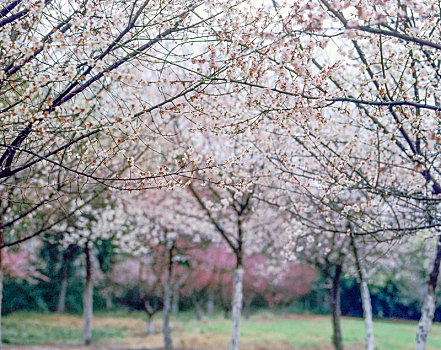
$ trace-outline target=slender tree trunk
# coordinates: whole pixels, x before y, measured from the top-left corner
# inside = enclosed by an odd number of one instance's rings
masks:
[[[251,306],[252,300],[253,299],[249,298],[245,301],[244,306],[244,315],[246,320],[249,320],[250,316]]]
[[[221,300],[221,305],[224,312],[224,319],[229,319],[229,312],[231,307],[231,303],[229,299],[225,294],[225,289],[222,285],[220,292]]]
[[[231,346],[230,350],[239,350],[240,328],[240,322],[242,306],[243,292],[243,275],[244,271],[241,265],[239,265],[234,272],[234,285],[232,307],[232,312],[233,324],[232,333]]]
[[[173,348],[172,344],[171,331],[169,322],[169,318],[171,306],[171,297],[172,293],[170,284],[166,283],[164,287],[164,297],[163,320],[163,326],[164,346],[165,350],[169,350]]]
[[[210,289],[208,292],[207,310],[207,315],[212,315],[214,311],[214,291]]]
[[[374,336],[373,325],[372,314],[371,299],[369,290],[367,282],[364,280],[362,280],[361,285],[361,293],[365,326],[366,336],[365,334],[366,344],[366,350],[374,350],[375,348]]]
[[[68,283],[68,267],[64,265],[63,270],[62,280],[61,282],[60,291],[57,308],[57,312],[61,313],[65,312],[65,306],[66,298]],[[65,265],[68,262],[64,261]]]
[[[168,250],[169,254],[168,269],[167,280],[164,287],[164,296],[163,319],[163,325],[164,347],[167,350],[171,350],[173,347],[172,342],[170,325],[169,320],[171,308],[172,286],[171,286],[173,267],[173,258],[174,242]]]
[[[439,275],[439,271],[441,259],[441,235],[437,242],[436,256],[434,260],[432,272],[431,272],[427,286],[427,293],[423,305],[421,312],[421,317],[419,322],[418,327],[416,338],[416,350],[425,350],[427,343],[427,338],[431,328],[434,315],[435,307],[436,291],[436,287]]]
[[[179,310],[179,285],[177,284],[175,284],[173,288],[173,296],[171,310],[172,314],[176,316],[178,314]]]
[[[227,320],[229,319],[229,309],[224,307],[224,319]]]
[[[158,311],[158,308],[151,304],[150,303],[148,299],[145,299],[144,302],[144,309],[147,314],[148,320],[148,324],[146,332],[149,335],[151,335],[155,333],[155,329],[153,319],[154,314]]]
[[[202,309],[200,303],[201,302],[197,302],[195,305],[196,310],[197,320],[200,321],[203,319],[203,314]]]
[[[155,332],[155,328],[153,320],[153,313],[151,316],[149,313],[148,318],[148,323],[146,333],[149,335],[153,335]]]
[[[110,288],[105,292],[104,298],[105,297],[106,308],[107,310],[111,310],[113,308],[112,291]]]
[[[89,242],[87,242],[84,249],[86,257],[86,278],[84,294],[83,305],[84,310],[83,311],[84,322],[83,337],[83,345],[87,345],[91,344],[92,338],[92,326],[93,304],[93,287],[92,272],[91,259],[89,247]]]
[[[212,215],[212,214],[194,189],[191,184],[188,187],[218,232],[236,255],[236,268],[234,272],[233,294],[232,307],[232,314],[233,322],[231,343],[230,350],[239,350],[240,326],[240,321],[242,308],[243,290],[243,232],[242,227],[243,221],[248,213],[251,211],[251,204],[252,193],[249,193],[243,196],[241,200],[233,198],[234,203],[233,207],[237,215],[237,236],[233,234],[232,236],[228,233]],[[231,237],[235,236],[233,240]]]
[[[3,347],[2,342],[2,328],[1,324],[2,320],[2,315],[1,317],[2,309],[3,289],[3,252],[1,248],[0,250],[0,348],[2,348]],[[1,227],[3,223],[3,218],[1,213],[0,216],[0,244],[3,244],[3,227]]]
[[[201,321],[203,317],[203,314],[201,305],[201,301],[194,295],[192,297],[194,306],[195,308],[196,313],[196,317],[198,321]]]
[[[365,332],[366,350],[374,350],[375,348],[374,336],[372,314],[371,299],[369,290],[368,285],[365,278],[364,271],[362,268],[359,257],[357,246],[356,246],[354,237],[351,233],[351,244],[354,256],[359,279],[360,283],[360,288],[365,326]]]
[[[305,297],[303,305],[305,311],[306,309],[309,313],[310,312],[312,308],[311,303],[311,299],[309,297]]]
[[[341,322],[340,299],[340,282],[342,271],[342,265],[336,265],[335,273],[332,279],[332,285],[330,289],[330,303],[332,315],[333,331],[333,343],[336,350],[343,350],[343,345],[341,327]]]

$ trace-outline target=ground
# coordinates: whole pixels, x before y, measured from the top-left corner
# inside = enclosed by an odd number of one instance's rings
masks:
[[[94,329],[94,345],[87,347],[77,345],[81,338],[82,321],[80,316],[70,315],[23,313],[13,314],[3,318],[3,339],[6,350],[114,350],[118,349],[137,350],[156,350],[162,348],[161,319],[159,314],[155,322],[157,333],[150,336],[145,335],[146,322],[141,313],[129,313],[121,311],[96,315],[93,321]],[[270,312],[261,312],[252,316],[250,320],[243,321],[241,329],[241,350],[331,350],[331,324],[328,316],[297,315],[287,315]],[[172,319],[173,341],[176,349],[199,350],[227,349],[230,335],[230,321],[218,316],[204,319],[200,321],[195,320],[192,314],[186,313]],[[397,321],[376,321],[374,325],[377,350],[413,349],[417,323]],[[364,350],[363,320],[353,318],[344,318],[342,323],[345,345],[348,350]],[[441,326],[435,324],[430,335],[428,350],[441,349]]]

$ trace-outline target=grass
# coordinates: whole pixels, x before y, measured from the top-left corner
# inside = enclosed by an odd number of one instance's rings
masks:
[[[253,338],[257,343],[268,342],[284,342],[300,348],[317,347],[331,345],[332,328],[330,318],[326,316],[312,316],[290,315],[284,316],[267,313],[261,313],[241,324],[241,339],[248,339]],[[395,350],[414,349],[414,344],[417,327],[416,322],[394,321],[381,321],[378,320],[374,322],[376,350]],[[350,347],[363,349],[364,340],[364,320],[355,318],[342,318],[342,328],[344,343]],[[186,323],[186,327],[191,331],[197,329],[204,334],[215,334],[227,336],[230,334],[230,324],[227,320],[217,319],[212,322],[199,324],[194,321]],[[441,325],[435,323],[429,336],[427,350],[441,349]]]
[[[330,340],[333,333],[329,316],[283,315],[267,312],[260,312],[241,324],[241,349],[284,349],[332,349]],[[5,344],[26,345],[77,344],[81,341],[81,316],[29,313],[16,313],[3,318],[3,339]],[[133,348],[142,347],[162,347],[162,336],[159,332],[152,336],[145,336],[144,331],[146,326],[143,314],[122,312],[100,313],[95,316],[93,337],[95,341],[103,344],[116,343]],[[175,346],[185,349],[218,349],[227,348],[231,329],[231,322],[220,317],[207,318],[200,322],[194,319],[192,313],[184,313],[171,320]],[[400,350],[413,349],[417,325],[413,322],[391,321],[376,321],[374,325],[377,350]],[[364,320],[353,318],[343,318],[342,325],[344,340],[347,349],[364,349]],[[427,350],[441,349],[441,326],[435,323],[430,334]],[[160,331],[160,315],[156,315],[156,328]]]
[[[62,315],[52,314],[27,313],[18,312],[3,318],[2,322],[3,332],[3,344],[30,345],[54,344],[58,345],[69,344],[78,344],[82,337],[81,318],[77,316]],[[111,338],[123,338],[128,335],[127,331],[123,329],[114,327],[96,327],[92,333],[93,340],[97,342]]]

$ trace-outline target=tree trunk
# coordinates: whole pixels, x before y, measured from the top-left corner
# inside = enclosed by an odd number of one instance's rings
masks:
[[[252,300],[253,299],[249,298],[245,301],[244,306],[244,315],[246,320],[249,320],[250,316],[251,306]]]
[[[360,262],[357,246],[356,246],[354,237],[351,233],[351,244],[354,255],[356,267],[357,268],[360,285],[360,289],[362,301],[363,313],[365,324],[365,332],[366,350],[374,350],[375,348],[374,336],[373,327],[372,312],[371,299],[369,290],[368,285],[365,278],[365,275]]]
[[[198,321],[201,321],[203,317],[203,314],[201,304],[201,302],[194,294],[192,298],[193,299],[193,303],[195,308],[196,313],[196,317]]]
[[[164,287],[164,297],[163,320],[163,326],[164,346],[165,350],[169,350],[173,348],[172,345],[171,331],[169,321],[169,317],[171,306],[171,297],[172,293],[170,284],[166,283]]]
[[[68,271],[67,266],[64,266],[63,271],[62,279],[61,283],[60,290],[59,298],[57,308],[57,312],[61,313],[65,312],[65,306],[66,298],[68,283]]]
[[[106,309],[109,310],[113,309],[113,305],[112,290],[109,288],[107,289],[104,295],[105,299]]]
[[[89,247],[89,242],[87,242],[84,250],[86,257],[86,278],[84,294],[83,305],[84,310],[83,311],[84,322],[83,337],[83,345],[87,345],[91,344],[92,338],[92,326],[93,304],[93,287],[92,272],[91,259]]]
[[[212,315],[214,311],[214,292],[213,290],[209,290],[208,293],[207,310],[207,315]]]
[[[172,288],[172,284],[171,286],[172,281],[173,265],[173,259],[174,241],[168,250],[169,254],[168,269],[167,279],[164,288],[164,296],[163,319],[163,325],[164,347],[167,350],[173,349],[172,342],[170,325],[169,320],[171,308]]]
[[[225,289],[222,285],[220,292],[220,299],[222,308],[224,312],[224,319],[229,319],[229,314],[231,306],[230,298],[225,295]]]
[[[332,279],[332,285],[329,291],[330,293],[330,303],[332,315],[333,331],[333,343],[336,350],[343,350],[343,345],[341,328],[341,324],[340,297],[340,282],[342,271],[342,265],[336,265],[335,273]]]
[[[224,307],[224,319],[227,320],[229,319],[229,309]]]
[[[155,328],[153,320],[153,315],[148,315],[148,323],[146,333],[149,335],[153,335],[155,332]]]
[[[158,306],[154,307],[155,305],[150,304],[149,300],[145,298],[144,303],[144,309],[147,314],[148,322],[148,324],[146,333],[149,335],[150,335],[154,334],[155,330],[154,326],[153,319],[154,314],[158,311]]]
[[[231,346],[230,350],[239,350],[240,328],[241,311],[242,307],[243,291],[243,274],[244,272],[242,266],[239,265],[234,272],[234,285],[232,307],[232,312],[233,324],[232,333]]]
[[[178,314],[179,310],[179,287],[176,283],[173,289],[173,296],[171,310],[172,314],[176,316]]]
[[[367,282],[364,279],[361,283],[361,293],[364,319],[365,323],[365,328],[366,350],[374,350],[375,348],[374,336],[373,325],[372,314],[371,299],[369,290]]]
[[[431,328],[434,315],[435,307],[436,291],[436,287],[438,279],[441,259],[441,235],[437,242],[436,256],[433,264],[433,268],[428,281],[427,292],[423,305],[421,312],[421,317],[419,322],[418,327],[416,338],[416,350],[425,350],[427,343],[427,338]]]
[[[1,248],[0,251],[0,348],[2,348],[3,347],[2,342],[2,329],[1,324],[2,318],[1,314],[2,310],[3,287],[3,252]],[[3,244],[3,227],[1,227],[2,223],[3,225],[2,215],[1,213],[0,216],[0,244]]]

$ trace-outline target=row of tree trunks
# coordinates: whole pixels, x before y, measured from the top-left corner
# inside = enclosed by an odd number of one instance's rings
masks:
[[[422,307],[420,320],[418,326],[415,349],[418,350],[425,350],[427,346],[427,340],[433,321],[436,303],[436,290],[439,274],[441,259],[441,236],[437,239],[436,254],[433,263],[432,269],[427,286],[427,293]],[[351,243],[353,250],[359,277],[365,327],[366,350],[375,350],[372,314],[372,310],[370,294],[367,282],[364,275],[364,272],[361,266],[356,246],[352,236],[352,242]],[[342,272],[342,265],[336,265],[334,274],[332,277],[332,284],[329,289],[330,303],[332,315],[333,331],[333,343],[336,350],[343,350],[342,335],[340,321],[341,316],[340,311],[340,292],[339,288]],[[329,266],[325,276],[329,277]]]
[[[428,284],[427,294],[422,309],[416,341],[416,350],[426,350],[427,339],[432,323],[435,307],[435,293],[441,259],[441,237],[437,243],[436,255]],[[93,291],[92,267],[89,243],[87,243],[84,250],[86,259],[86,276],[84,296],[84,319],[83,342],[86,345],[91,343],[92,337]],[[336,350],[342,350],[343,346],[340,319],[340,292],[339,288],[342,272],[342,266],[337,264],[332,281],[332,285],[329,291],[333,323],[333,343]],[[354,254],[359,275],[366,334],[366,350],[374,350],[374,339],[371,304],[369,289],[361,267],[355,245],[353,243]],[[239,349],[240,318],[242,307],[243,292],[242,288],[243,274],[243,268],[237,268],[234,273],[234,289],[232,305],[233,317],[233,325],[231,345],[232,350]],[[169,324],[169,318],[171,307],[172,290],[170,285],[166,284],[164,291],[164,310],[163,314],[164,324],[164,342],[167,349],[172,349],[171,332]],[[62,280],[58,311],[64,311],[65,299],[67,287],[67,268]],[[1,266],[2,260],[2,253],[0,249],[0,302],[2,297],[3,275]],[[213,312],[213,294],[210,292],[206,311]],[[149,316],[147,334],[154,334],[153,318]],[[199,302],[195,302],[196,310],[202,311]],[[2,231],[0,227],[0,242],[2,238]],[[176,294],[175,294],[173,299],[177,300]]]
[[[436,255],[428,283],[427,294],[422,309],[416,340],[416,350],[425,350],[427,345],[427,338],[430,331],[435,309],[435,295],[441,259],[441,236],[437,243]],[[92,264],[89,243],[87,243],[84,249],[86,260],[86,277],[84,295],[84,317],[83,344],[87,345],[91,343],[92,337],[93,291]],[[333,323],[333,343],[336,350],[343,350],[343,345],[340,318],[340,282],[342,274],[342,265],[336,265],[329,292]],[[359,259],[355,243],[352,242],[353,250],[359,277],[366,334],[366,350],[375,350],[370,293]],[[243,268],[237,268],[234,273],[234,290],[232,303],[233,323],[231,346],[232,350],[239,349],[240,319],[242,307],[243,292],[242,288],[243,274]],[[164,341],[166,349],[172,349],[171,331],[169,324],[169,316],[172,309],[171,305],[172,295],[174,301],[173,306],[177,309],[178,299],[177,288],[172,289],[168,282],[164,288],[164,308],[163,312],[164,330]],[[63,312],[65,308],[65,300],[68,278],[68,269],[64,269],[57,311]],[[1,311],[1,303],[3,283],[2,254],[0,249],[0,313]],[[214,294],[210,292],[207,304],[207,312],[212,314],[214,303]],[[154,322],[151,314],[148,318],[147,334],[154,334]],[[199,320],[202,316],[202,310],[199,302],[195,300],[195,306]],[[4,235],[0,227],[0,244]],[[1,327],[0,329],[0,340],[1,338]]]
[[[422,310],[422,314],[418,329],[416,350],[423,350],[426,348],[427,338],[432,322],[435,306],[435,292],[441,258],[441,238],[438,244],[437,253],[428,286],[428,292]],[[342,275],[342,265],[336,265],[334,273],[332,277],[332,283],[329,289],[330,303],[332,315],[333,331],[333,343],[336,350],[343,350],[343,346],[341,326],[340,297],[340,283]],[[366,350],[375,350],[373,327],[371,302],[369,289],[362,270],[356,248],[354,243],[353,247],[360,283],[360,288],[365,326],[366,336]],[[232,304],[233,317],[233,324],[231,346],[231,350],[239,350],[240,319],[242,307],[243,291],[242,289],[243,269],[237,268],[234,273],[234,288]],[[170,304],[171,293],[165,292],[165,302],[164,307],[166,318],[168,318],[168,308],[165,304]],[[167,338],[169,338],[169,329],[164,328],[164,338],[167,350],[172,348],[167,346]],[[195,307],[200,320],[202,312],[199,302],[195,301]],[[207,310],[212,311],[211,306],[212,300],[210,297],[207,304]]]
[[[326,281],[330,282],[328,288],[329,301],[331,310],[333,331],[332,341],[335,349],[340,350],[344,349],[341,326],[341,311],[340,288],[340,284],[343,271],[342,268],[342,263],[331,266],[330,264],[323,267],[323,271]],[[370,295],[367,283],[364,278],[363,273],[359,273],[360,279],[360,291],[362,300],[364,320],[365,320],[366,344],[366,350],[374,350],[374,340],[371,302]],[[360,268],[357,254],[354,253],[357,267]]]

